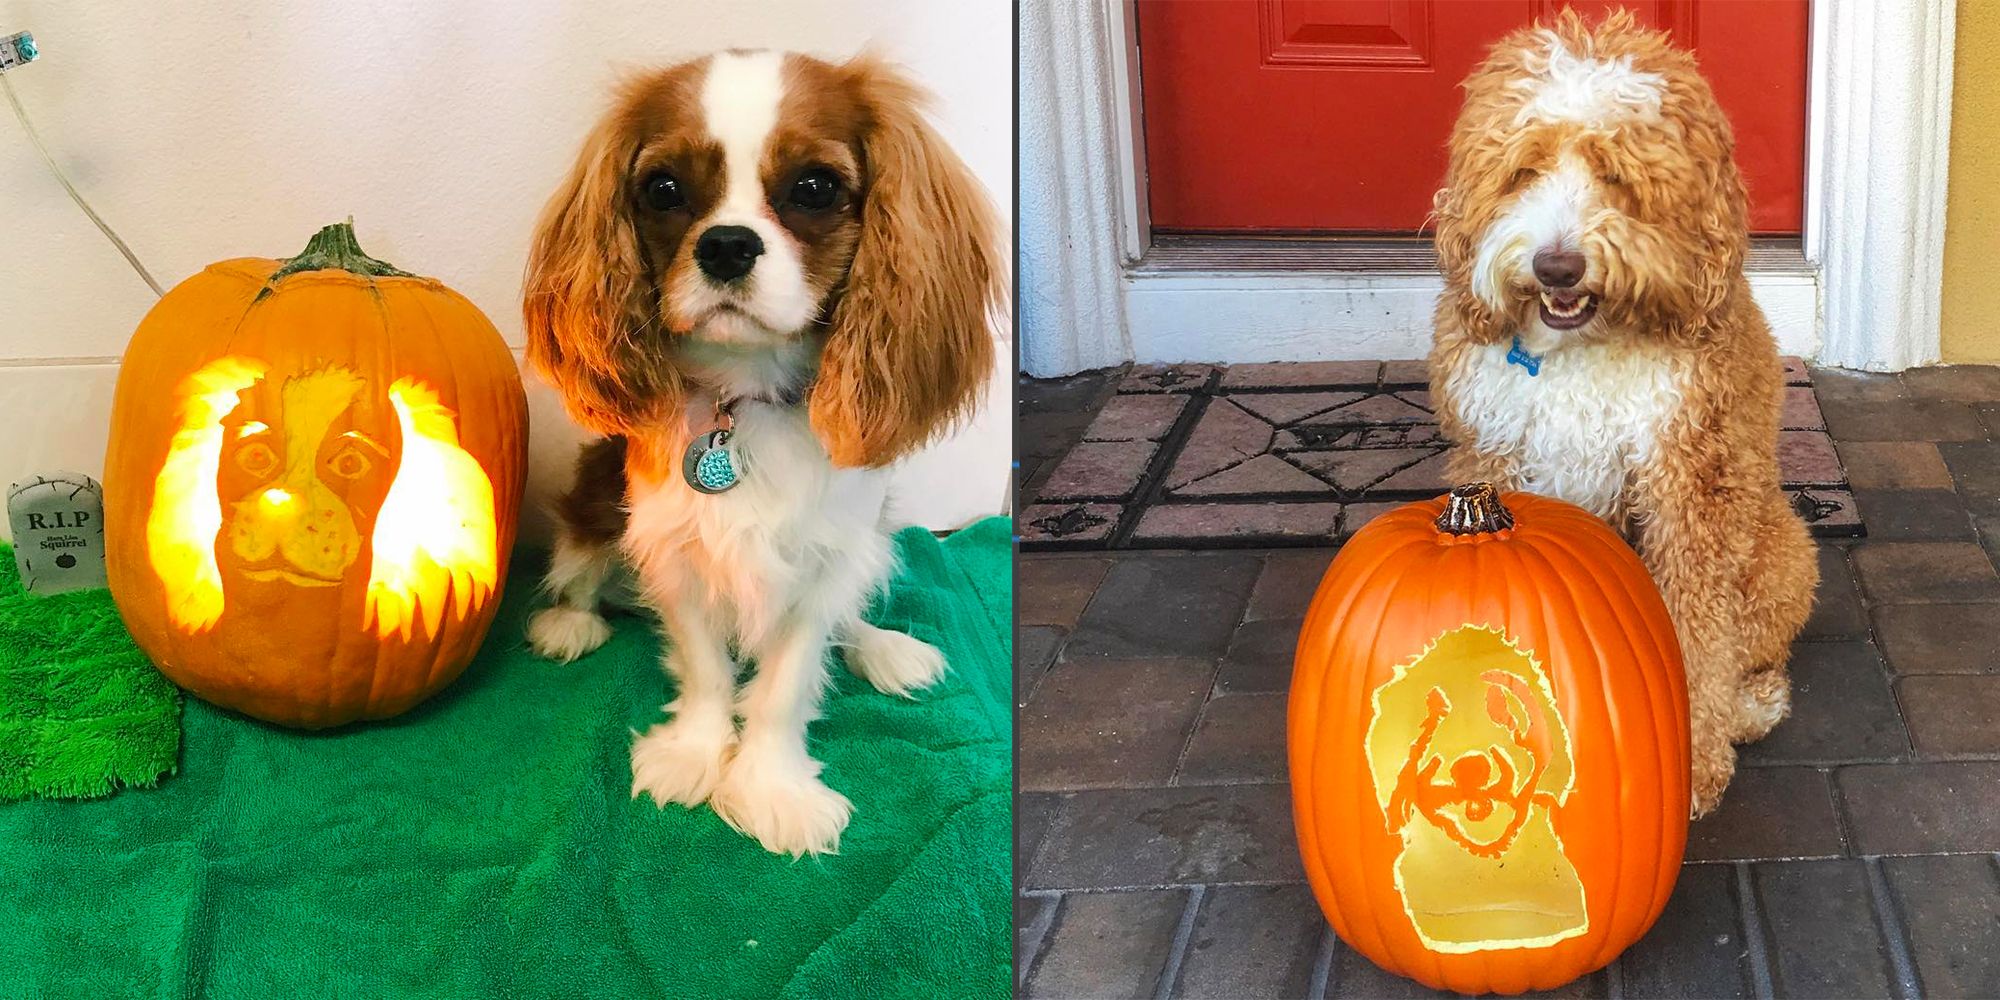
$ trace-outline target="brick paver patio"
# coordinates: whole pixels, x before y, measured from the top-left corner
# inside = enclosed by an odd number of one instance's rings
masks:
[[[1743,764],[1718,813],[1692,827],[1687,864],[1670,907],[1650,935],[1610,967],[1564,992],[1592,996],[2000,996],[2000,575],[2000,368],[1955,367],[1876,377],[1816,370],[1820,406],[1868,529],[1867,538],[1822,539],[1819,603],[1792,660],[1795,713],[1766,740],[1743,749]],[[1332,937],[1304,883],[1293,840],[1282,746],[1292,642],[1330,548],[1025,553],[1018,574],[1019,829],[1018,976],[1028,997],[1423,996],[1429,991],[1381,971]],[[1022,482],[1034,490],[1113,398],[1114,372],[1023,385]],[[1152,426],[1169,404],[1125,404],[1132,427]]]

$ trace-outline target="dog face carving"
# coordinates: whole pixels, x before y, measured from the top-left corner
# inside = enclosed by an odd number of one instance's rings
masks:
[[[1495,630],[1469,624],[1444,633],[1376,690],[1365,744],[1376,798],[1388,828],[1404,844],[1396,862],[1396,887],[1424,944],[1443,953],[1540,946],[1581,934],[1589,927],[1582,885],[1555,831],[1554,816],[1573,785],[1574,769],[1567,733],[1545,674],[1533,658]]]

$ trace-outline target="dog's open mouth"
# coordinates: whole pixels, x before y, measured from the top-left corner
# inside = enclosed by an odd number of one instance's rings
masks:
[[[1569,289],[1543,289],[1540,294],[1540,317],[1544,325],[1555,330],[1571,330],[1583,326],[1593,318],[1596,310],[1596,299],[1590,294]]]

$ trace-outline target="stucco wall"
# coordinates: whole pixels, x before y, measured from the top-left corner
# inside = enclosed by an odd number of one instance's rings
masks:
[[[353,214],[363,246],[380,258],[444,280],[480,305],[513,346],[520,347],[519,286],[533,219],[564,172],[617,72],[723,47],[789,48],[842,57],[872,43],[936,92],[935,120],[1007,213],[1013,188],[1012,12],[1005,0],[942,4],[927,0],[672,0],[445,0],[303,4],[236,1],[189,4],[0,0],[0,33],[34,31],[44,58],[8,74],[44,138],[80,188],[164,285],[178,282],[217,258],[294,254],[317,227]],[[117,357],[154,297],[63,194],[0,101],[0,420],[0,487],[29,472],[63,468],[99,473]],[[904,520],[947,528],[1002,508],[1011,457],[1010,365],[997,365],[987,408],[970,428],[900,468],[893,493]],[[544,498],[565,479],[577,434],[550,393],[530,380],[534,425],[530,501]],[[544,524],[537,511],[524,527],[531,538]]]
[[[2000,252],[2000,64],[1993,56],[2000,48],[2000,4],[1988,0],[1961,0],[1957,9],[1953,99],[1941,321],[1943,359],[1948,363],[2000,363],[2000,283],[1992,272]]]

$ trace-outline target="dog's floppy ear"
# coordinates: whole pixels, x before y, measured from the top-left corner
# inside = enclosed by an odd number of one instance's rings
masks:
[[[588,135],[573,167],[544,210],[533,240],[525,278],[524,313],[528,360],[545,380],[558,389],[572,418],[603,435],[627,433],[669,399],[671,372],[645,362],[647,333],[659,322],[645,280],[645,270],[632,219],[627,173],[637,145],[635,102],[644,81],[631,87]]]
[[[1470,338],[1479,343],[1496,342],[1507,334],[1508,327],[1505,319],[1471,291],[1472,285],[1471,273],[1477,254],[1477,235],[1474,225],[1467,217],[1469,207],[1464,189],[1458,182],[1458,166],[1455,162],[1445,186],[1434,194],[1432,216],[1435,220],[1434,244],[1440,272],[1446,277],[1446,291],[1440,298],[1438,308],[1440,320],[1447,313]]]
[[[862,144],[861,232],[847,279],[828,318],[828,336],[810,399],[811,425],[838,467],[881,466],[926,443],[970,410],[993,366],[994,321],[1001,315],[1005,276],[996,214],[967,167],[922,118],[922,92],[895,70],[865,55],[841,67],[867,119]]]

